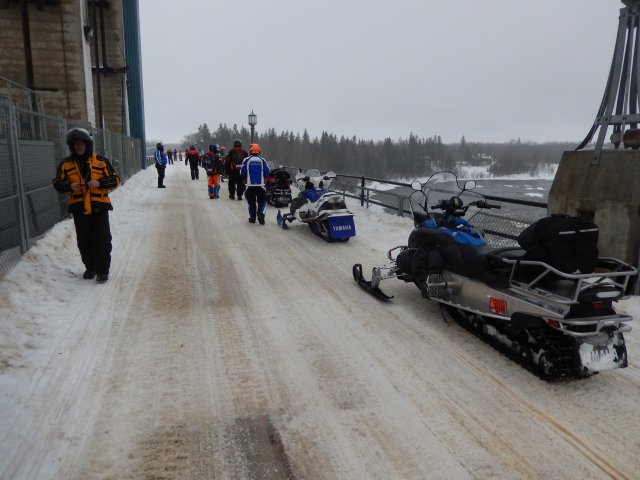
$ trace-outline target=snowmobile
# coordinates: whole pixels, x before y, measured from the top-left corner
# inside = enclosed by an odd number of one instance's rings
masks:
[[[390,262],[373,268],[371,281],[364,280],[361,263],[353,265],[353,276],[358,285],[379,299],[386,301],[392,299],[379,288],[381,282],[392,278],[414,283],[425,297],[439,303],[443,317],[445,309],[462,326],[545,380],[573,379],[587,377],[600,371],[628,366],[624,333],[630,331],[631,316],[616,313],[612,303],[625,298],[631,278],[639,273],[636,268],[617,259],[597,256],[598,227],[590,221],[563,215],[553,215],[534,222],[517,237],[519,247],[493,248],[488,246],[484,232],[472,225],[473,217],[483,210],[500,207],[488,203],[483,196],[475,192],[475,181],[467,181],[462,187],[453,172],[437,172],[423,184],[418,181],[412,182],[413,191],[409,199],[415,229],[410,233],[407,244],[393,248],[386,254]],[[447,198],[434,200],[445,192]],[[468,212],[473,214],[468,220],[464,218]]]
[[[337,241],[345,242],[356,234],[354,219],[354,213],[348,210],[342,195],[328,190],[332,182],[336,177],[335,172],[328,172],[323,175],[316,169],[310,169],[305,172],[296,174],[295,181],[301,193],[291,201],[290,212],[283,215],[278,211],[277,222],[284,229],[288,228],[287,222],[299,221],[308,225],[314,234],[329,242]]]
[[[270,175],[265,180],[266,198],[268,203],[276,207],[286,207],[291,202],[292,198],[291,187],[290,189],[291,181],[290,174],[282,166],[278,167],[272,166],[270,164]]]

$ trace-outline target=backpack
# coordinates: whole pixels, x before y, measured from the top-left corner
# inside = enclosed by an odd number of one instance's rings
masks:
[[[598,237],[599,231],[597,225],[588,220],[561,214],[554,214],[549,217],[538,220],[525,229],[518,237],[518,243],[526,252],[521,260],[530,260],[541,261],[565,273],[593,273],[598,261]]]

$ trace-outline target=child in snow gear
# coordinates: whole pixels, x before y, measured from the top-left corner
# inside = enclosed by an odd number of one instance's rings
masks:
[[[269,175],[270,171],[265,159],[260,156],[261,151],[258,144],[251,144],[249,151],[249,156],[243,161],[241,169],[241,176],[246,185],[246,191],[245,195],[248,203],[249,223],[255,223],[256,217],[261,225],[265,224],[266,195],[265,186],[265,178]]]
[[[86,269],[82,278],[91,279],[97,277],[98,282],[107,282],[110,267],[112,247],[108,211],[114,209],[107,194],[121,183],[108,159],[93,153],[93,141],[88,131],[81,128],[73,128],[66,134],[66,141],[71,154],[59,163],[56,176],[51,183],[58,192],[69,194],[68,210],[73,216],[77,238],[77,244]]]
[[[199,179],[199,172],[198,168],[201,163],[201,158],[198,152],[192,144],[186,155],[185,164],[190,166],[191,178],[193,180]]]
[[[167,156],[164,152],[164,145],[160,142],[156,144],[155,159],[155,166],[157,170],[158,176],[158,188],[166,188],[163,183],[165,175],[165,171],[168,161]]]
[[[219,198],[219,180],[221,176],[223,167],[223,163],[220,157],[218,147],[218,146],[214,144],[209,146],[209,149],[202,159],[202,165],[207,174],[208,180],[208,188],[209,198],[213,199],[215,198]]]
[[[229,198],[234,199],[237,192],[237,199],[242,201],[242,196],[244,192],[244,186],[240,172],[243,161],[248,155],[246,151],[242,149],[242,144],[239,139],[235,139],[233,143],[233,148],[228,153],[225,159],[225,167],[229,180]]]

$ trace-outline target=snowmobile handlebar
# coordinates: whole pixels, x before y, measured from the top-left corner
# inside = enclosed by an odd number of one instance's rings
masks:
[[[495,208],[500,209],[501,205],[490,204],[483,200],[478,200],[465,205],[462,204],[462,200],[458,196],[454,196],[449,199],[442,199],[437,204],[432,206],[430,210],[443,210],[448,214],[455,217],[464,217],[469,207],[474,206],[480,209],[488,209]]]

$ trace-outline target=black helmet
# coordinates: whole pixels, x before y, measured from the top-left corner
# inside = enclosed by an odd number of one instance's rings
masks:
[[[159,142],[156,144],[156,148],[160,150],[163,150],[164,148],[163,144],[161,143],[163,142]]]
[[[84,141],[87,147],[86,153],[92,153],[93,147],[93,140],[90,134],[86,129],[80,128],[72,128],[67,132],[66,137],[66,142],[69,148],[72,150],[72,146],[74,142],[79,141]]]
[[[195,150],[195,146],[193,145],[191,145],[190,148],[190,150]]]
[[[234,139],[233,142],[233,147],[241,147],[242,145],[242,143],[240,139]]]

